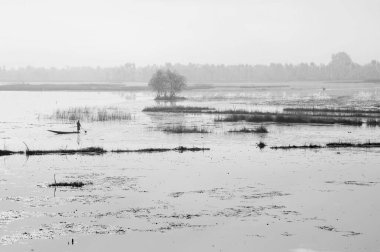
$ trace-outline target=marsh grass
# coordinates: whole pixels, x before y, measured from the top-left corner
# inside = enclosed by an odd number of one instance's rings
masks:
[[[159,101],[181,101],[186,100],[186,98],[181,96],[156,96],[154,100]]]
[[[354,109],[324,108],[285,108],[283,112],[271,112],[253,111],[241,109],[229,110],[217,110],[213,108],[205,107],[177,106],[156,106],[152,107],[148,107],[143,110],[145,112],[156,112],[179,113],[211,114],[220,115],[227,115],[224,117],[218,116],[214,121],[233,122],[243,121],[260,123],[261,122],[290,123],[302,123],[306,124],[310,123],[317,124],[341,124],[346,125],[361,126],[363,122],[362,118],[366,118],[369,122],[369,126],[380,125],[380,122],[370,118],[376,118],[380,116],[380,110],[364,110]]]
[[[81,155],[101,155],[107,153],[145,153],[164,152],[175,151],[180,153],[188,151],[192,152],[203,151],[207,151],[211,148],[189,147],[179,146],[175,148],[149,148],[130,150],[131,149],[126,149],[106,150],[102,148],[98,147],[93,147],[78,149],[70,149],[48,150],[32,150],[28,149],[28,147],[26,151],[18,151],[0,150],[0,156],[13,155],[19,154],[20,155],[32,156],[39,155],[37,156],[48,155],[76,155],[74,154]]]
[[[0,156],[8,156],[18,154],[22,154],[25,152],[21,151],[16,151],[4,150],[0,150]]]
[[[293,149],[310,149],[331,148],[378,148],[380,147],[380,143],[374,142],[359,143],[345,142],[330,142],[332,143],[327,143],[325,146],[312,144],[306,145],[298,145],[278,146],[273,146],[269,148],[277,150],[280,149],[286,150]]]
[[[180,147],[172,148],[152,148],[138,149],[134,150],[122,149],[113,150],[110,152],[117,153],[146,153],[165,152],[174,151],[182,153],[183,152],[189,151],[192,152],[203,151],[207,151],[211,149],[209,148],[190,147],[178,146]]]
[[[142,149],[138,149],[134,150],[126,149],[119,149],[113,150],[110,152],[115,153],[147,153],[164,152],[168,152],[172,150],[173,149],[167,148],[146,148]]]
[[[236,130],[238,129],[228,131],[228,132],[233,133],[268,133],[268,132],[267,128],[263,126],[260,126],[254,129],[252,129],[244,127],[240,129]]]
[[[326,147],[331,148],[343,148],[347,147],[362,148],[375,148],[380,147],[380,143],[378,142],[372,142],[360,143],[342,142],[334,142],[326,144]]]
[[[90,122],[96,122],[117,121],[122,121],[131,120],[132,118],[131,114],[118,108],[112,107],[105,108],[87,107],[74,107],[66,109],[59,109],[53,112],[49,119],[69,121],[76,121],[78,120]]]
[[[296,107],[292,108],[284,108],[283,111],[286,112],[320,112],[335,113],[339,113],[358,114],[380,114],[380,109],[365,109],[347,108],[343,108],[325,107]]]
[[[190,133],[210,133],[210,131],[206,130],[206,129],[195,126],[189,127],[181,125],[176,125],[178,126],[170,126],[162,129],[162,131],[163,131],[167,133],[181,134]]]
[[[287,115],[278,113],[280,114],[254,115],[229,115],[225,117],[219,117],[214,120],[220,122],[237,122],[242,121],[260,123],[266,122],[285,123],[291,124],[295,123],[300,124],[340,124],[347,125],[360,126],[364,123],[359,119],[351,119],[335,118],[315,117],[303,115]]]
[[[87,147],[89,148],[75,149],[69,149],[49,150],[33,150],[27,149],[25,153],[27,156],[40,155],[49,155],[53,154],[58,155],[71,155],[75,154],[90,155],[100,155],[106,153],[107,151],[102,148],[98,147]]]
[[[214,109],[208,107],[204,107],[184,106],[153,106],[151,107],[147,107],[143,109],[143,112],[157,112],[176,113],[202,113],[207,111],[214,110]]]
[[[367,126],[372,127],[380,126],[380,120],[374,119],[367,119],[366,124]]]
[[[291,149],[317,149],[322,148],[324,147],[320,145],[310,144],[308,145],[301,145],[297,146],[297,145],[279,146],[273,146],[269,148],[274,149],[276,150],[279,149],[286,149],[284,150]]]

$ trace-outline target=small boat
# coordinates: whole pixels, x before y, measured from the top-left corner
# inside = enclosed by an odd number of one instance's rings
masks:
[[[57,134],[78,134],[81,132],[77,131],[62,131],[48,130],[50,132]]]

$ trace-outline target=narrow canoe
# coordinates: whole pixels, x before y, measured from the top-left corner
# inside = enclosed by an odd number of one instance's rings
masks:
[[[50,132],[57,134],[78,134],[81,132],[75,131],[62,131],[48,130]]]

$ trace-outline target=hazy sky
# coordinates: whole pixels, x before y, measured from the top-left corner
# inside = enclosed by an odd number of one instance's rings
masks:
[[[267,64],[271,62],[293,63],[306,62],[327,63],[332,53],[345,50],[356,62],[366,63],[373,59],[380,60],[380,0],[0,0],[0,64],[11,67],[28,65],[65,67],[69,65],[112,66],[134,61],[137,65],[160,64],[167,62],[229,64]]]

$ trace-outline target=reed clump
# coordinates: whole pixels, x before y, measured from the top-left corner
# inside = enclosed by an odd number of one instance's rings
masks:
[[[324,147],[320,145],[310,144],[308,145],[301,145],[297,146],[297,145],[279,146],[273,146],[269,148],[274,149],[276,150],[279,149],[286,149],[284,150],[291,149],[317,149],[322,148]]]
[[[143,109],[143,112],[156,112],[175,113],[202,113],[207,111],[214,110],[214,109],[208,107],[204,107],[184,106],[153,106],[151,107],[147,107]]]
[[[265,133],[263,134],[268,133],[268,132],[267,128],[263,126],[259,126],[259,127],[252,129],[244,127],[240,129],[229,130],[228,132],[233,133]]]
[[[360,143],[342,142],[334,142],[326,144],[326,147],[331,148],[345,148],[349,147],[360,148],[375,148],[380,147],[380,143],[378,142],[372,142]]]
[[[132,150],[126,149],[121,149],[113,150],[110,152],[117,153],[146,153],[163,152],[176,151],[181,153],[187,151],[193,152],[202,151],[209,151],[210,149],[210,148],[190,147],[179,146],[175,148],[148,148]]]
[[[359,114],[380,114],[380,109],[367,109],[347,108],[343,108],[325,107],[295,107],[291,108],[284,108],[283,111],[286,112],[317,112],[336,113],[340,113]]]
[[[367,119],[366,124],[367,126],[372,127],[380,126],[380,120],[374,119]]]
[[[170,126],[162,129],[162,131],[169,133],[181,134],[190,133],[210,133],[210,131],[206,129],[195,126],[189,127],[181,125],[176,125],[178,126]]]
[[[284,123],[293,124],[291,123],[304,124],[340,124],[347,125],[360,126],[364,123],[359,119],[353,119],[333,118],[315,117],[303,115],[295,115],[275,114],[273,115],[269,114],[267,115],[229,115],[225,117],[219,117],[215,119],[215,121],[224,122],[237,122],[242,121],[260,123],[267,122]]]
[[[87,147],[89,148],[73,149],[68,149],[48,150],[33,150],[27,149],[25,153],[27,156],[40,155],[49,155],[53,154],[58,155],[72,155],[76,154],[89,155],[100,155],[106,153],[107,151],[100,147]]]
[[[337,108],[286,108],[281,112],[271,112],[253,111],[241,109],[227,110],[216,110],[215,108],[203,107],[181,106],[155,106],[153,107],[148,107],[143,110],[145,112],[156,112],[179,113],[191,113],[223,115],[227,115],[224,117],[220,116],[215,119],[215,121],[229,122],[234,122],[243,121],[261,123],[265,122],[286,123],[301,123],[306,124],[310,123],[317,124],[337,124],[357,126],[361,126],[363,122],[362,118],[367,118],[369,126],[380,125],[380,122],[370,118],[376,118],[380,115],[380,110],[371,109],[363,110],[349,108],[345,109]]]
[[[58,109],[48,118],[50,119],[68,121],[76,121],[78,120],[92,122],[120,121],[132,120],[131,114],[118,108],[112,107],[105,108],[87,107],[73,107],[66,109]]]
[[[380,143],[376,142],[357,143],[347,142],[331,142],[323,146],[321,145],[310,144],[308,145],[298,145],[278,146],[273,146],[269,148],[274,149],[276,150],[279,149],[286,149],[284,150],[291,149],[310,149],[331,148],[378,148],[380,147]]]
[[[22,154],[25,152],[21,151],[16,151],[4,150],[0,150],[0,156],[6,156],[18,154]]]
[[[173,148],[150,148],[136,149],[132,150],[130,149],[126,149],[106,150],[100,147],[93,147],[78,149],[69,149],[47,150],[30,150],[28,147],[26,151],[18,151],[0,150],[0,156],[11,155],[17,155],[15,154],[30,156],[54,155],[101,155],[107,153],[144,153],[165,152],[174,151],[179,152],[183,152],[188,151],[192,152],[203,151],[209,151],[211,148],[189,147],[180,146]]]

